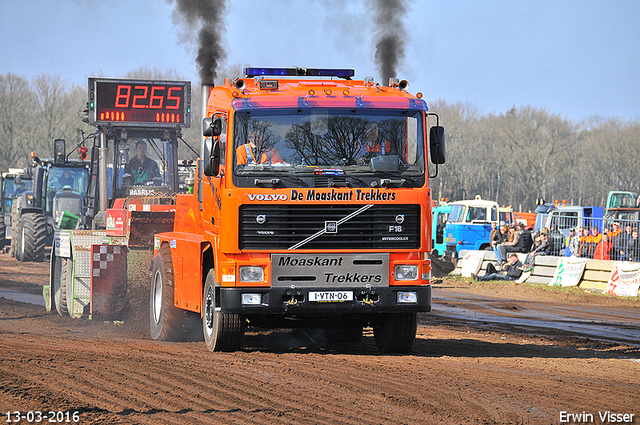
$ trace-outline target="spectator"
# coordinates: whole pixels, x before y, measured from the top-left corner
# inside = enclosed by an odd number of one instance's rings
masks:
[[[493,251],[495,248],[495,243],[498,241],[499,237],[499,229],[494,221],[490,223],[491,228],[489,238],[490,246]]]
[[[632,230],[631,237],[627,243],[627,248],[626,252],[627,256],[627,261],[640,262],[640,240],[638,237],[638,232],[635,228]]]
[[[588,228],[584,228],[582,231],[582,235],[580,238],[580,243],[579,256],[584,258],[588,257],[589,243],[591,236],[591,235]]]
[[[524,265],[524,271],[531,271],[534,264],[534,260],[537,255],[549,255],[553,249],[553,245],[548,235],[543,233],[538,238],[538,243],[532,247],[532,249],[527,256]]]
[[[570,229],[569,234],[570,235],[566,238],[566,242],[565,257],[577,256],[579,255],[580,241],[580,237],[576,233],[575,229]]]
[[[526,228],[521,222],[519,225],[522,232],[523,243],[521,252],[525,253],[530,252],[533,246],[533,239],[531,234],[531,230],[530,228]]]
[[[612,248],[610,256],[612,260],[620,260],[620,255],[618,247],[619,243],[619,239],[622,234],[622,230],[620,226],[619,222],[614,222],[612,225],[612,229],[609,233],[610,239],[611,244],[612,242]]]
[[[496,251],[496,256],[499,262],[497,263],[500,265],[505,263],[503,259],[507,258],[507,253],[512,252],[522,252],[522,246],[523,242],[522,233],[519,229],[517,231],[515,224],[509,224],[509,233],[514,235],[511,241],[501,243]]]
[[[522,274],[522,264],[519,260],[517,254],[511,253],[507,262],[504,266],[501,271],[496,270],[494,266],[490,263],[487,266],[487,274],[484,276],[478,276],[472,273],[472,278],[479,281],[502,280],[510,281],[519,279]]]
[[[594,259],[610,260],[610,254],[612,250],[613,245],[610,241],[608,234],[603,233],[601,241],[596,245],[594,255]]]
[[[620,233],[616,238],[614,245],[614,249],[616,253],[616,258],[617,256],[620,261],[624,261],[628,260],[627,249],[628,240],[632,239],[632,228],[628,223],[625,227],[625,231]]]

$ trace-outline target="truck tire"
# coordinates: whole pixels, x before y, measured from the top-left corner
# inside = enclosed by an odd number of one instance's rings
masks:
[[[56,256],[54,256],[52,287],[53,295],[53,299],[55,306],[55,308],[59,315],[64,316],[68,314],[67,295],[67,283],[69,259]]]
[[[26,213],[22,217],[21,257],[20,261],[29,261],[40,262],[44,261],[47,234],[46,219],[43,213]]]
[[[174,306],[174,276],[170,249],[167,244],[163,244],[155,257],[152,270],[150,294],[150,332],[152,340],[169,341],[178,341],[182,335],[181,322],[180,317],[181,311]]]
[[[410,352],[414,342],[417,329],[417,313],[390,313],[384,315],[373,327],[375,344],[381,353],[400,353],[405,354]]]
[[[216,310],[216,298],[215,271],[210,268],[205,281],[205,285],[203,293],[203,312],[202,323],[204,339],[208,349],[213,352],[218,351],[236,351],[240,349],[245,330],[246,324],[244,316],[237,314],[222,313]]]

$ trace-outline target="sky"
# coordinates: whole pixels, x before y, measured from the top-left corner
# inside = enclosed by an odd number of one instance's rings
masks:
[[[501,114],[514,107],[533,106],[578,123],[594,115],[631,120],[640,119],[640,0],[553,0],[549,1],[505,0],[468,1],[414,0],[406,2],[404,56],[397,67],[397,77],[408,80],[410,93],[422,92],[427,103],[442,99],[449,103],[461,102],[474,104],[484,114]],[[200,84],[196,59],[196,31],[188,32],[173,18],[175,3],[163,0],[0,0],[0,75],[11,73],[29,79],[41,74],[59,75],[64,82],[85,86],[87,77],[96,76],[117,78],[142,67],[175,72],[195,86]],[[221,66],[246,65],[273,67],[354,68],[357,78],[371,77],[385,85],[375,62],[376,24],[369,0],[227,0],[226,10],[220,11],[224,29],[221,34],[225,56]]]

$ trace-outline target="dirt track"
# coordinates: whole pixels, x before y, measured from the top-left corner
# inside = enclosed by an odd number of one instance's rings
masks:
[[[180,343],[158,343],[150,341],[142,322],[131,321],[118,325],[66,318],[44,312],[44,307],[0,298],[0,413],[5,423],[7,411],[79,411],[80,423],[126,424],[263,423],[380,424],[480,423],[549,424],[560,423],[561,412],[593,414],[595,423],[600,423],[598,412],[634,413],[633,423],[640,424],[640,381],[640,349],[630,346],[599,342],[560,330],[547,337],[520,327],[495,329],[481,324],[467,326],[463,320],[428,313],[420,317],[419,337],[410,356],[378,355],[370,332],[356,345],[324,345],[315,333],[296,331],[248,332],[242,352],[233,353],[209,353],[202,342]],[[640,302],[495,284],[479,286],[457,279],[446,279],[434,289],[436,297],[440,287],[466,294],[497,294],[512,301],[504,309],[520,309],[529,302],[561,302],[574,307],[596,309],[601,305],[640,316]],[[0,255],[0,287],[38,294],[47,280],[48,264],[18,263],[6,255]]]

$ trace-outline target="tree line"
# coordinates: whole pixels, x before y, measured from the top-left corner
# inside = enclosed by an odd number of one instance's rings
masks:
[[[575,123],[556,114],[529,106],[515,107],[501,114],[483,114],[478,106],[471,103],[439,101],[429,103],[430,110],[438,113],[446,131],[446,164],[440,166],[438,176],[430,181],[433,197],[454,200],[473,198],[477,195],[524,211],[533,210],[537,199],[552,201],[558,199],[581,205],[604,205],[609,190],[629,190],[640,194],[640,179],[637,172],[640,164],[640,120],[594,117]],[[59,77],[43,74],[30,80],[12,73],[0,75],[0,171],[29,165],[31,150],[41,157],[52,157],[53,139],[65,138],[68,146],[75,145],[79,135],[92,133],[96,130],[81,120],[87,105],[87,83],[71,84]],[[199,151],[201,119],[199,86],[192,82],[192,126],[183,132],[183,138],[195,151]],[[140,67],[121,78],[184,80],[175,71],[163,72]],[[241,64],[219,70],[218,76],[240,76]],[[193,159],[194,155],[188,147],[180,146],[179,159]]]

